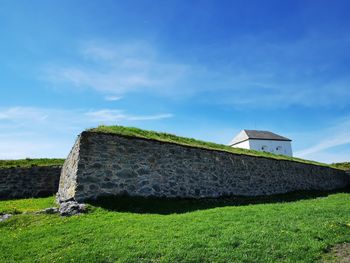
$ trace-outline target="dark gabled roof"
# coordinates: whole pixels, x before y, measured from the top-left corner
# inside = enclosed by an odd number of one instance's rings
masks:
[[[247,135],[249,139],[254,139],[271,140],[289,141],[291,141],[291,140],[287,138],[276,134],[268,131],[250,130],[244,130]]]
[[[230,143],[231,146],[250,139],[267,140],[287,141],[291,141],[291,140],[287,138],[268,131],[250,130],[242,130]]]

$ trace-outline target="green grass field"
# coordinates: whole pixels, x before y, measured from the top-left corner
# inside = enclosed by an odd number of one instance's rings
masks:
[[[328,194],[293,194],[257,199],[243,198],[195,201],[188,200],[116,199],[103,199],[90,205],[90,213],[66,218],[56,215],[18,214],[0,224],[0,262],[80,262],[294,262],[317,262],[333,245],[343,242],[350,242],[350,192]],[[23,212],[46,208],[53,204],[53,197],[39,199],[0,201],[0,214],[9,211]]]
[[[64,159],[60,159],[56,158],[52,159],[48,158],[32,159],[28,158],[27,159],[9,160],[0,160],[0,168],[22,167],[25,168],[25,167],[44,166],[58,166],[63,165],[64,161]]]
[[[120,126],[103,126],[103,125],[96,128],[89,129],[86,131],[95,132],[115,134],[118,134],[126,136],[137,137],[147,139],[151,139],[160,141],[174,143],[194,147],[223,151],[229,152],[237,154],[241,154],[271,158],[276,159],[287,160],[305,163],[307,163],[325,166],[331,166],[331,165],[309,160],[282,155],[278,155],[266,152],[257,151],[238,148],[235,148],[225,145],[202,141],[196,139],[177,136],[172,134],[146,130],[139,129],[139,128]]]

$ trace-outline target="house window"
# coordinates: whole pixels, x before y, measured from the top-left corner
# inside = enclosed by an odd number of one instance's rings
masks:
[[[268,149],[269,148],[265,145],[264,144],[261,148],[262,151],[267,151]]]

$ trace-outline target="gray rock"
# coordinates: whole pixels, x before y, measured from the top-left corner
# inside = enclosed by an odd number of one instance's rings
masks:
[[[146,169],[146,167],[142,167],[138,169],[137,172],[139,175],[145,175],[150,173],[148,166]]]
[[[2,214],[4,215],[0,215],[0,222],[2,222],[8,219],[14,215],[10,214]]]
[[[120,171],[119,171],[117,175],[119,176],[117,177],[124,178],[132,178],[137,177],[137,174],[131,169],[124,169]]]
[[[145,188],[141,188],[139,192],[143,194],[146,194],[147,195],[151,193],[151,189],[147,187],[143,187]]]
[[[67,201],[69,202],[64,202],[60,204],[59,211],[60,215],[63,216],[70,216],[79,214],[87,212],[87,209],[85,204],[79,204],[78,202],[74,201]]]
[[[156,184],[151,187],[157,192],[161,191],[160,190],[160,188],[158,184]]]

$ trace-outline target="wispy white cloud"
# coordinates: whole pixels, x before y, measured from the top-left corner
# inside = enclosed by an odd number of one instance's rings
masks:
[[[157,55],[154,49],[145,43],[117,44],[94,42],[88,42],[83,45],[80,51],[81,57],[86,63],[82,63],[78,65],[62,66],[57,65],[45,66],[46,75],[49,80],[57,84],[68,84],[75,87],[93,89],[111,96],[118,97],[127,93],[139,91],[146,91],[164,94],[168,92],[176,92],[172,88],[176,82],[185,77],[189,69],[187,65],[176,63],[171,63],[161,60]]]
[[[332,152],[326,150],[318,152],[312,154],[312,158],[310,158],[308,159],[315,160],[316,160],[320,162],[327,163],[347,162],[349,162],[350,156],[350,150],[348,149],[347,149],[337,152],[332,151]]]
[[[121,43],[114,43],[109,41],[97,40],[83,42],[80,49],[80,53],[88,60],[92,59],[98,61],[109,61],[113,64],[115,63],[122,62],[128,65],[132,65],[132,62],[143,61],[142,65],[147,65],[148,61],[152,61],[156,60],[157,54],[156,50],[148,43],[144,41],[132,41]]]
[[[48,114],[44,111],[40,111],[35,108],[27,107],[10,107],[12,108],[8,108],[0,110],[0,121],[3,120],[8,120],[12,121],[15,120],[19,120],[24,121],[22,120],[38,121],[42,121],[46,119]]]
[[[327,162],[336,162],[342,160],[350,161],[350,151],[346,152],[343,151],[338,153],[333,153],[329,151],[333,148],[341,146],[350,145],[350,118],[342,118],[336,123],[330,124],[330,128],[323,130],[318,130],[317,133],[319,141],[308,147],[299,151],[295,152],[295,155],[302,158],[311,159]],[[305,135],[305,137],[311,137],[313,136]]]
[[[350,98],[350,78],[348,72],[341,71],[343,61],[350,59],[348,52],[350,45],[350,37],[321,38],[312,35],[286,42],[273,42],[268,38],[261,36],[248,36],[237,39],[225,47],[215,46],[210,50],[203,50],[203,52],[212,52],[217,58],[226,61],[215,69],[218,76],[215,80],[215,90],[210,91],[211,96],[207,96],[206,102],[211,103],[230,105],[241,108],[285,108],[295,106],[315,107],[324,106],[342,107],[347,105]],[[213,71],[207,70],[211,76]]]
[[[120,96],[110,95],[108,95],[104,97],[106,101],[117,101],[122,99],[122,97]]]
[[[115,122],[115,123],[123,120],[138,121],[155,120],[159,120],[167,118],[170,118],[174,115],[170,114],[166,114],[144,115],[139,115],[141,116],[133,115],[129,115],[122,113],[124,112],[120,110],[116,110],[102,109],[104,110],[93,111],[87,112],[86,115],[94,120],[101,122]]]
[[[158,120],[171,118],[174,116],[171,114],[168,113],[164,114],[151,115],[141,116],[129,116],[129,120],[134,121],[143,121],[154,120]]]
[[[326,138],[320,142],[311,147],[302,150],[297,152],[296,153],[297,156],[304,157],[310,156],[311,154],[318,153],[325,150],[338,146],[349,144],[350,144],[350,132],[347,134],[339,134]]]
[[[165,113],[149,115],[139,115],[127,114],[124,110],[116,109],[85,110],[80,109],[64,110],[47,108],[25,107],[12,107],[8,108],[0,108],[0,121],[10,121],[14,123],[21,122],[25,120],[31,123],[40,122],[54,123],[55,122],[62,122],[66,119],[66,123],[71,123],[82,124],[86,123],[88,124],[93,123],[123,121],[136,121],[159,120],[173,117],[173,115],[169,113]],[[6,124],[8,128],[14,124]]]
[[[167,113],[161,113],[141,115],[129,114],[122,110],[112,109],[87,110],[81,109],[66,110],[58,109],[31,107],[12,107],[8,108],[0,108],[0,159],[4,159],[34,157],[65,157],[73,144],[76,135],[86,128],[96,127],[97,125],[104,124],[108,125],[112,124],[127,125],[139,125],[145,122],[159,121],[167,118],[171,118],[174,115]]]
[[[334,74],[338,61],[333,58],[332,54],[336,53],[337,57],[341,56],[346,57],[350,42],[349,38],[321,39],[311,36],[286,43],[273,43],[261,36],[246,36],[237,39],[227,46],[215,46],[211,49],[198,50],[197,56],[211,57],[222,63],[189,63],[184,57],[181,63],[167,60],[151,45],[145,42],[115,43],[104,41],[90,41],[83,43],[78,53],[80,57],[80,63],[63,66],[53,64],[46,70],[47,78],[58,86],[64,83],[74,87],[92,89],[97,90],[112,100],[126,94],[141,92],[167,96],[171,98],[186,98],[196,95],[197,100],[204,103],[233,105],[233,107],[266,108],[283,108],[298,105],[310,107],[331,105],[338,106],[344,105],[350,98],[350,79],[347,74]]]

